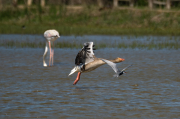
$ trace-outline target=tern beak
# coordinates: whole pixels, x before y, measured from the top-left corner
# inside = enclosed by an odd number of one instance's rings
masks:
[[[73,73],[77,72],[77,68],[75,66],[71,71],[69,75],[68,76],[72,75]]]

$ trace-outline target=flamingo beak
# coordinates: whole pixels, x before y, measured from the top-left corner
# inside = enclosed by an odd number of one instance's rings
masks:
[[[75,66],[71,71],[69,75],[68,76],[72,75],[73,73],[77,72],[77,68]]]

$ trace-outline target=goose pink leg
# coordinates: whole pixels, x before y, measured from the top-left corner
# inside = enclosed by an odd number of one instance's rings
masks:
[[[78,72],[77,78],[76,79],[73,84],[73,85],[77,85],[76,84],[80,79],[81,72]]]

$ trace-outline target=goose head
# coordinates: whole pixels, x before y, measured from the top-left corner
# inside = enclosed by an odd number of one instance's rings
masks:
[[[117,63],[124,61],[125,59],[117,57],[118,58],[114,59],[114,61],[112,62]]]

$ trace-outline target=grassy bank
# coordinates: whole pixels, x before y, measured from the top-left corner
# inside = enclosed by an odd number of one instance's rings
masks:
[[[149,49],[147,50],[154,49],[158,49],[156,50],[163,49],[172,49],[176,50],[180,49],[180,43],[178,39],[177,40],[170,41],[172,40],[166,40],[162,42],[158,42],[154,41],[146,42],[147,43],[140,41],[134,41],[130,43],[126,43],[124,42],[112,44],[101,42],[102,43],[97,43],[96,46],[97,49],[108,48],[121,48],[125,49],[128,48],[135,49],[133,48],[145,49]],[[37,42],[31,42],[24,40],[25,41],[20,41],[4,40],[5,41],[1,41],[0,44],[1,47],[12,48],[44,48],[45,46],[45,42],[41,42],[35,43]],[[64,41],[62,42],[56,42],[55,44],[55,48],[66,48],[77,49],[81,49],[83,45],[76,42],[69,42]]]
[[[151,10],[144,8],[136,8],[130,9],[126,8],[122,9],[118,8],[116,9],[112,9],[108,8],[103,10],[99,10],[99,8],[92,6],[85,6],[82,8],[68,8],[65,6],[50,6],[42,9],[37,6],[34,6],[30,8],[20,9],[5,9],[1,10],[0,15],[0,33],[3,34],[42,34],[45,30],[50,29],[57,29],[61,34],[66,35],[71,35],[98,34],[121,35],[180,35],[180,12],[177,10],[168,10],[170,11],[162,10]]]

